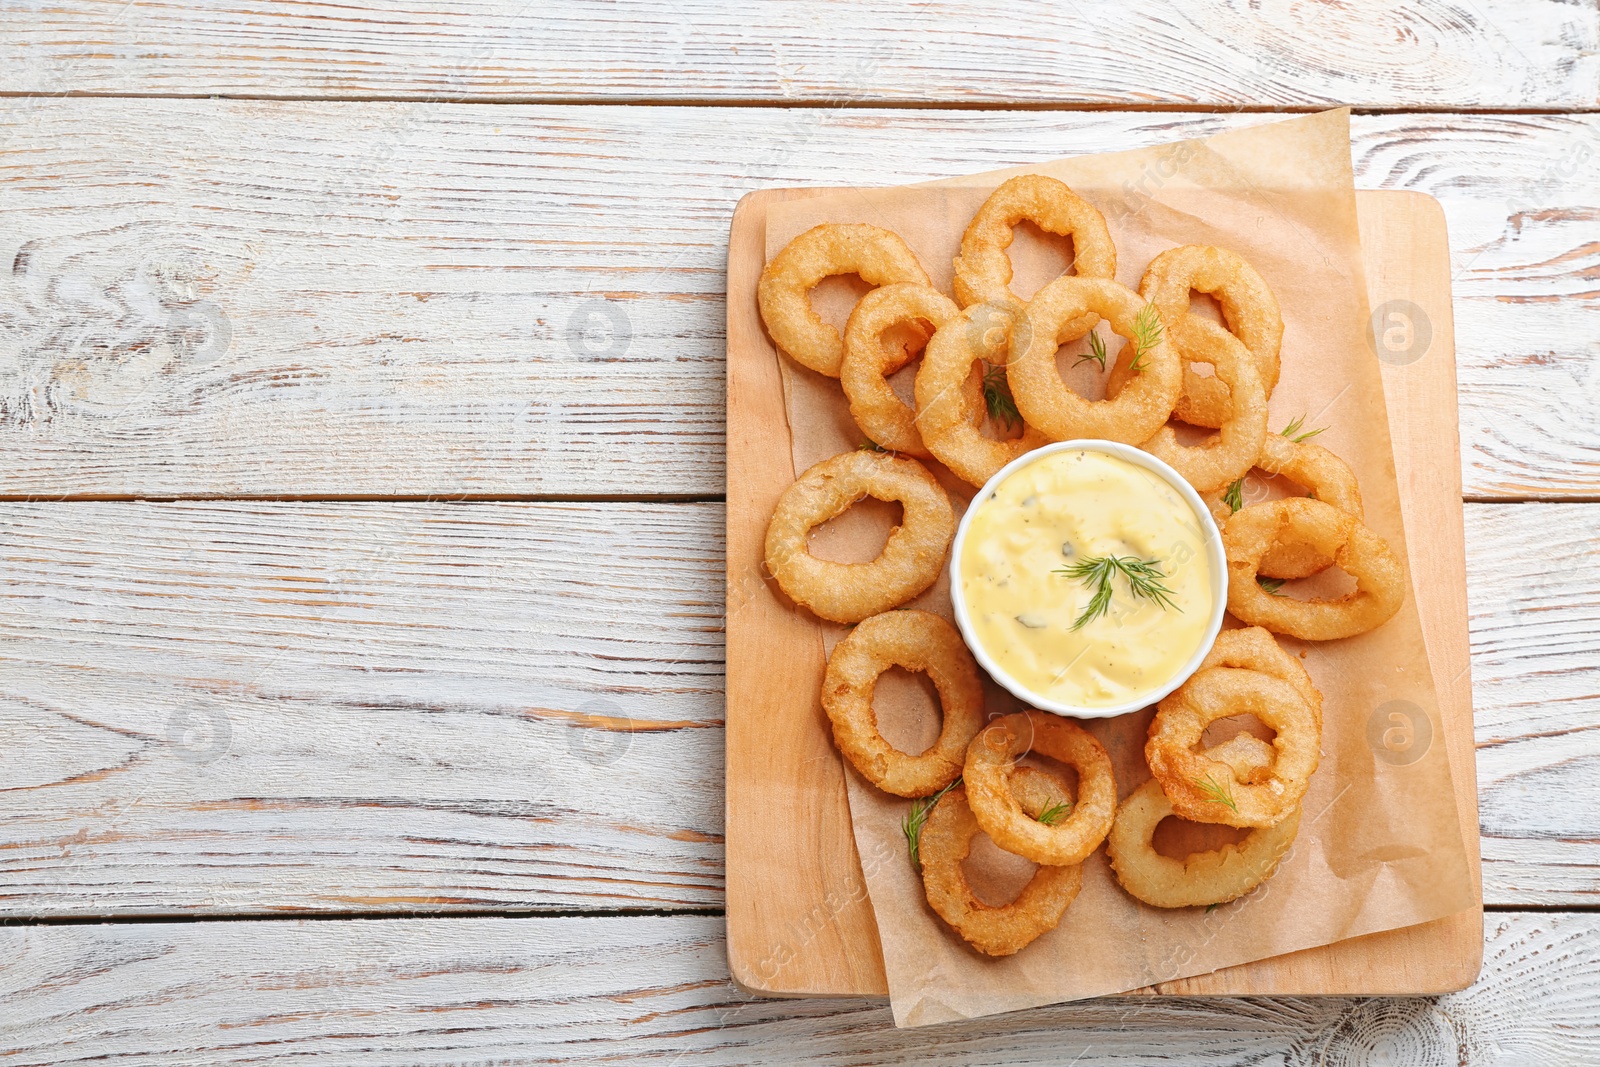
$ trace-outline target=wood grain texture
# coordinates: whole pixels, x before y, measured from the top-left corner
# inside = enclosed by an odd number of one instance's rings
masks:
[[[1593,913],[1488,915],[1485,970],[1473,988],[1440,998],[1298,999],[1110,998],[898,1032],[882,1000],[761,1000],[742,995],[728,980],[717,916],[128,924],[0,929],[0,1048],[14,1065],[130,1064],[249,1065],[332,1062],[353,1067],[406,1064],[664,1063],[681,1066],[755,1063],[884,1064],[1073,1064],[1077,1067],[1131,1067],[1156,1063],[1203,1067],[1325,1067],[1576,1064],[1600,1060],[1600,920]]]
[[[0,506],[0,913],[13,916],[202,910],[218,913],[710,906],[721,904],[721,506],[605,505],[57,503]]]
[[[0,876],[0,916],[577,908],[718,908],[723,900],[722,506],[713,504],[333,504],[80,502],[0,505]],[[1591,637],[1600,621],[1600,505],[1468,505],[1467,528],[1487,903],[1591,905],[1600,893],[1600,847],[1591,814],[1600,750],[1600,659]]]
[[[1081,152],[1110,151],[1212,133],[1262,116],[1213,114],[458,105],[435,102],[341,104],[36,98],[4,101],[0,121],[0,272],[0,455],[3,495],[445,495],[714,496],[723,490],[724,255],[729,216],[743,192],[770,185],[906,182]],[[1358,185],[1425,190],[1444,202],[1453,243],[1466,494],[1476,497],[1600,496],[1600,285],[1599,202],[1600,114],[1556,116],[1358,115],[1353,126]]]
[[[423,96],[463,100],[748,100],[1297,107],[1348,104],[1377,108],[1594,108],[1600,101],[1600,18],[1592,4],[1537,0],[1435,0],[1401,6],[1366,0],[1337,5],[1088,0],[1058,5],[969,0],[919,5],[783,0],[731,17],[723,4],[704,1],[619,6],[594,0],[460,0],[425,5],[219,0],[179,5],[11,0],[0,40],[1,87],[14,92],[350,97]]]
[[[1594,635],[1600,631],[1600,512],[1592,506],[1534,505],[1490,505],[1468,508],[1469,589],[1473,619],[1473,662],[1485,876],[1495,898],[1552,905],[1597,903],[1600,899],[1600,825],[1594,802],[1600,788],[1600,655]]]

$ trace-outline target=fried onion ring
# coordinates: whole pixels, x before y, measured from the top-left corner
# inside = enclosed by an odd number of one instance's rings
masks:
[[[970,803],[980,826],[1000,848],[1042,864],[1067,865],[1080,863],[1096,849],[1109,831],[1116,807],[1116,786],[1111,761],[1101,742],[1071,721],[1035,709],[996,719],[973,739],[966,753],[964,776]],[[1039,822],[1023,810],[1009,785],[1016,759],[1031,750],[1072,766],[1079,774],[1078,796],[1068,817],[1052,827]]]
[[[1211,323],[1201,319],[1193,324],[1189,334],[1190,350],[1216,367],[1216,378],[1228,387],[1225,403],[1228,409],[1217,433],[1193,447],[1180,444],[1171,425],[1164,425],[1140,447],[1175,468],[1199,493],[1221,489],[1248,472],[1259,459],[1267,433],[1267,398],[1250,352],[1230,334]],[[1131,361],[1131,346],[1125,346],[1117,362],[1122,369]],[[1108,381],[1108,396],[1115,396]]]
[[[1115,398],[1092,402],[1069,389],[1060,376],[1055,355],[1061,343],[1081,337],[1103,316],[1131,348],[1137,335],[1136,321],[1149,305],[1136,294],[1110,279],[1066,276],[1049,283],[1034,296],[1013,329],[1007,373],[1017,407],[1027,423],[1051,439],[1099,438],[1137,445],[1149,440],[1171,415],[1181,382],[1181,368],[1176,352],[1165,338],[1165,331],[1141,352],[1144,367]]]
[[[1283,477],[1309,490],[1309,496],[1330,504],[1361,520],[1363,516],[1362,501],[1356,477],[1347,464],[1333,452],[1316,444],[1269,433],[1265,437],[1261,454],[1255,467],[1270,475]],[[1333,565],[1333,559],[1304,544],[1279,544],[1270,549],[1262,559],[1259,575],[1270,578],[1291,579],[1309,577]],[[1224,526],[1233,513],[1221,491],[1202,495],[1219,528]]]
[[[1175,813],[1158,780],[1151,779],[1122,802],[1107,842],[1107,855],[1118,881],[1129,894],[1154,907],[1171,908],[1220,904],[1240,897],[1271,876],[1296,837],[1300,821],[1300,808],[1269,828],[1254,828],[1242,842],[1178,859],[1162,855],[1152,847],[1157,825]]]
[[[874,287],[899,282],[932,283],[909,247],[896,233],[866,224],[820,224],[794,238],[763,269],[757,292],[760,312],[769,334],[779,348],[797,362],[828,377],[838,377],[845,344],[837,329],[823,321],[811,305],[808,293],[825,277],[854,273]]]
[[[922,593],[938,579],[954,532],[955,518],[948,496],[932,475],[917,461],[884,453],[858,451],[834,456],[813,466],[782,494],[768,529],[765,544],[765,559],[769,571],[790,598],[825,619],[849,624],[893,608]],[[880,555],[869,563],[841,563],[819,559],[810,553],[807,540],[811,530],[867,496],[903,504],[903,523],[892,530]]]
[[[1148,266],[1140,286],[1140,294],[1160,308],[1184,367],[1182,390],[1175,409],[1175,417],[1192,425],[1217,429],[1228,414],[1227,387],[1221,380],[1199,376],[1188,364],[1192,362],[1211,362],[1191,344],[1192,327],[1207,320],[1189,311],[1191,289],[1215,297],[1228,328],[1253,354],[1265,393],[1270,398],[1279,378],[1283,323],[1277,299],[1256,270],[1236,253],[1216,247],[1192,245],[1170,249],[1157,256]]]
[[[1397,613],[1405,596],[1405,576],[1400,563],[1386,542],[1359,520],[1329,504],[1307,498],[1287,498],[1249,506],[1229,517],[1222,534],[1229,570],[1228,609],[1240,621],[1306,640],[1334,640],[1364,633],[1382,625]],[[1267,593],[1256,581],[1262,559],[1271,548],[1287,544],[1303,544],[1328,557],[1356,579],[1357,590],[1336,599],[1305,600]]]
[[[1317,713],[1293,684],[1263,672],[1229,667],[1215,667],[1198,672],[1161,702],[1149,728],[1145,754],[1152,771],[1177,814],[1192,821],[1247,827],[1271,826],[1286,819],[1299,804],[1320,761],[1320,721]],[[1267,773],[1247,769],[1242,780],[1234,767],[1210,754],[1194,751],[1207,727],[1218,719],[1250,713],[1277,733],[1271,744],[1277,755]]]
[[[934,911],[975,949],[990,956],[1012,955],[1055,927],[1082,887],[1082,867],[1078,864],[1067,866],[1041,865],[1014,901],[999,908],[978,901],[961,867],[980,828],[963,789],[958,787],[941,797],[922,828],[919,850],[922,860],[922,875],[927,898]]]
[[[1198,671],[1216,667],[1229,667],[1258,671],[1286,681],[1296,689],[1314,712],[1319,732],[1322,724],[1323,697],[1299,659],[1284,650],[1268,630],[1254,626],[1245,628],[1221,631]]]
[[[854,420],[869,439],[884,449],[920,458],[931,457],[915,424],[915,413],[895,392],[886,379],[911,361],[915,348],[896,343],[887,333],[899,326],[921,331],[921,343],[959,311],[954,302],[931,287],[912,283],[895,283],[869,291],[858,302],[847,323],[839,378]],[[979,401],[971,407],[970,420],[982,420],[981,385],[968,381],[967,393]]]
[[[903,797],[927,797],[952,782],[961,773],[967,746],[983,725],[983,695],[976,664],[956,629],[942,617],[922,610],[889,611],[864,620],[835,647],[825,670],[821,702],[831,722],[837,746],[861,774],[881,790]],[[895,748],[880,734],[871,700],[879,677],[892,666],[928,674],[938,691],[943,721],[937,741],[923,753],[914,757]]]
[[[972,365],[981,359],[994,363],[1004,362],[1011,328],[1021,306],[1003,307],[978,303],[941,325],[926,346],[915,383],[916,425],[928,450],[962,480],[979,487],[1011,460],[1046,443],[1048,439],[1029,426],[1018,439],[998,440],[984,436],[979,430],[986,410],[981,387],[972,373]]]
[[[1112,279],[1116,272],[1116,253],[1103,214],[1057,179],[1033,173],[1010,178],[994,190],[975,214],[963,235],[959,254],[954,261],[954,293],[963,307],[986,302],[1021,301],[1009,288],[1014,272],[1006,251],[1014,239],[1014,227],[1025,218],[1047,232],[1073,238],[1074,270],[1078,276]]]

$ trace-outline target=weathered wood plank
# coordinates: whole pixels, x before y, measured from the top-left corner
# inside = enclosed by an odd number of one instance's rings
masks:
[[[1600,634],[1600,505],[1468,505],[1466,517],[1476,733],[1486,900],[1553,905],[1596,903],[1600,898],[1600,825],[1594,800],[1600,791]]]
[[[1600,18],[1591,4],[1528,0],[1390,5],[1374,0],[1335,5],[1087,0],[1060,5],[961,0],[933,5],[777,2],[734,13],[718,2],[616,5],[595,0],[467,0],[411,7],[274,0],[190,3],[180,7],[59,0],[52,3],[15,3],[0,35],[1,86],[10,91],[315,97],[429,96],[448,99],[724,100],[1169,105],[1280,107],[1350,104],[1366,107],[1591,108],[1600,102]]]
[[[14,265],[0,280],[0,451],[6,495],[716,495],[722,488],[723,275],[728,221],[737,198],[753,187],[800,183],[887,183],[946,176],[1074,152],[1107,151],[1213,132],[1260,116],[1034,112],[968,112],[278,103],[209,101],[12,100],[0,109],[0,260]],[[1466,490],[1472,496],[1600,494],[1600,432],[1591,414],[1600,398],[1600,245],[1594,243],[1600,116],[1421,116],[1357,117],[1354,149],[1361,184],[1428,191],[1444,200],[1455,250]]]
[[[0,914],[330,910],[334,911],[719,905],[721,898],[721,506],[541,505],[47,503],[0,506],[0,748]]]
[[[78,503],[0,504],[0,861],[0,916],[514,909],[721,906],[722,898],[722,508],[716,504]],[[1600,758],[1600,657],[1591,638],[1600,622],[1600,505],[1469,505],[1466,513],[1488,904],[1592,904],[1600,890],[1600,849],[1589,814]]]
[[[309,1058],[343,1064],[566,1063],[1074,1064],[1078,1067],[1124,1067],[1134,1064],[1324,1067],[1591,1063],[1600,1057],[1600,918],[1594,914],[1489,914],[1484,971],[1474,987],[1442,998],[1104,999],[921,1029],[894,1031],[887,1005],[875,1000],[760,1000],[741,994],[728,980],[718,916],[129,924],[0,929],[0,1044],[10,1065],[101,1063],[206,1065],[300,1063]]]

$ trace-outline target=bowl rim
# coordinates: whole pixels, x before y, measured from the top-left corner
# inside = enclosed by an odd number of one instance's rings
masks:
[[[1188,680],[1199,668],[1219,635],[1227,605],[1228,575],[1220,530],[1208,507],[1189,483],[1166,462],[1135,447],[1108,440],[1088,438],[1051,443],[1028,452],[1011,461],[989,478],[973,497],[958,524],[952,544],[950,567],[950,594],[957,626],[975,658],[995,682],[1031,707],[1063,716],[1088,719],[1111,718],[1142,710],[1160,701]],[[963,550],[971,520],[981,504],[991,498],[999,484],[1024,467],[1064,451],[1093,451],[1118,457],[1153,472],[1172,486],[1193,510],[1205,536],[1205,554],[1214,575],[1212,609],[1206,633],[1195,652],[1169,682],[1129,702],[1101,707],[1082,707],[1048,699],[1017,682],[993,660],[976,635],[967,608],[961,572]]]

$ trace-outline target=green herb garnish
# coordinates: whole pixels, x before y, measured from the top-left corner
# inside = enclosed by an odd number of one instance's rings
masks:
[[[1238,815],[1239,810],[1230,790],[1226,787],[1217,783],[1209,774],[1205,779],[1196,779],[1192,782],[1201,792],[1205,794],[1208,801],[1222,804]]]
[[[1135,319],[1133,330],[1134,356],[1129,367],[1130,372],[1139,373],[1148,366],[1143,361],[1143,357],[1148,351],[1161,343],[1163,332],[1163,323],[1159,312],[1153,304],[1146,304]]]
[[[1074,364],[1075,367],[1086,362],[1092,362],[1097,364],[1100,370],[1105,371],[1108,356],[1104,341],[1097,332],[1091,330],[1088,335],[1091,352],[1086,354],[1080,355]]]
[[[998,422],[1002,422],[1009,431],[1023,421],[1010,390],[1005,367],[1002,365],[989,367],[984,373],[982,386],[984,398],[989,415]]]
[[[920,837],[928,816],[934,807],[945,794],[960,784],[961,778],[957,779],[931,796],[913,800],[909,810],[902,822],[902,830],[906,838],[910,857],[914,865],[920,869]]]
[[[1264,591],[1273,596],[1285,596],[1280,591],[1286,579],[1278,578],[1257,577],[1257,582]]]
[[[1134,597],[1152,600],[1167,608],[1177,608],[1170,589],[1163,582],[1165,575],[1159,568],[1159,560],[1141,560],[1136,557],[1105,556],[1086,559],[1067,567],[1057,568],[1051,572],[1086,581],[1094,587],[1094,592],[1088,605],[1071,628],[1075,631],[1109,610],[1113,590],[1112,581],[1117,572],[1123,574]]]
[[[1231,512],[1236,513],[1243,508],[1242,493],[1244,478],[1240,477],[1230,484],[1224,494],[1223,501],[1229,507]]]
[[[888,450],[875,442],[870,440],[863,440],[858,447],[858,451],[886,453]]]
[[[1306,416],[1302,415],[1293,420],[1281,430],[1280,434],[1296,443],[1301,443],[1324,432],[1327,427],[1320,427],[1309,431],[1301,432]]]
[[[1072,804],[1069,800],[1059,803],[1054,803],[1047,806],[1036,816],[1036,821],[1048,826],[1054,826],[1069,814],[1072,808]]]

